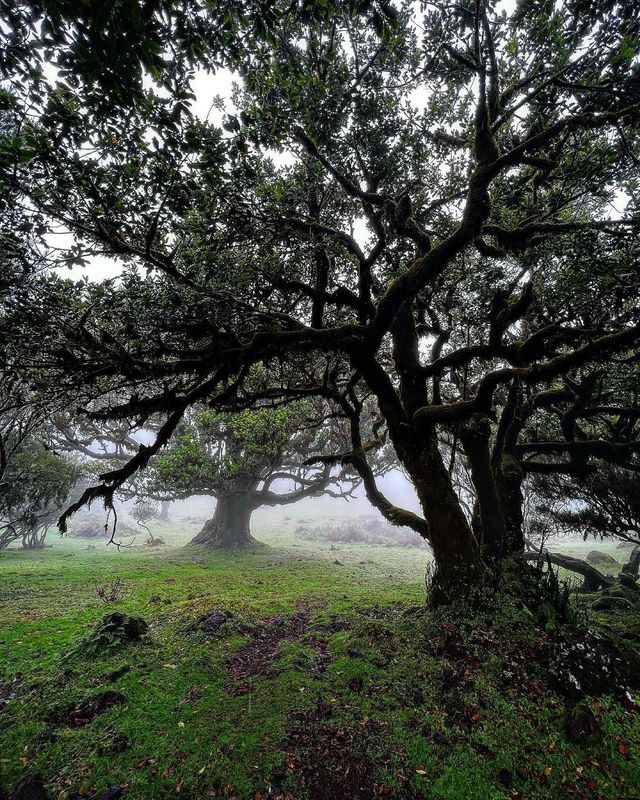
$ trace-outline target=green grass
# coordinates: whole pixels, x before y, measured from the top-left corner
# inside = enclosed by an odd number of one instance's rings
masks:
[[[596,797],[640,798],[640,725],[636,714],[605,697],[594,706],[604,732],[596,745],[583,749],[565,741],[563,700],[546,685],[535,658],[543,636],[525,615],[506,607],[463,624],[444,613],[427,614],[422,607],[426,552],[364,545],[334,545],[296,540],[291,520],[277,530],[255,531],[266,546],[244,553],[225,554],[181,547],[193,532],[184,527],[157,527],[168,544],[164,548],[115,550],[84,540],[50,538],[53,547],[35,554],[13,548],[0,554],[0,697],[6,699],[0,718],[0,783],[11,789],[27,773],[41,771],[54,799],[89,797],[116,783],[126,787],[126,798],[285,797],[289,800],[367,797],[453,799]],[[106,612],[114,610],[143,616],[151,626],[146,639],[110,655],[87,658],[72,652]],[[92,694],[109,688],[124,693],[126,702],[75,728],[50,720]],[[232,613],[222,632],[205,636],[196,620],[216,608]],[[119,602],[105,605],[94,588],[120,576],[126,592]],[[105,676],[124,665],[132,669],[110,683]]]

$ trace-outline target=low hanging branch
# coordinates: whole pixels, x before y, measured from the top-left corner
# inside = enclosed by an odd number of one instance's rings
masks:
[[[583,576],[584,581],[580,591],[587,592],[591,592],[596,591],[602,588],[608,588],[612,586],[614,582],[613,578],[606,576],[586,561],[570,556],[557,553],[552,553],[546,550],[542,552],[534,551],[525,552],[523,557],[525,561],[531,561],[542,562],[546,561]]]

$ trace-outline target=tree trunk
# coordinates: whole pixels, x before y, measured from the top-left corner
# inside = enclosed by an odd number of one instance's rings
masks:
[[[622,568],[621,572],[628,574],[635,580],[637,581],[640,567],[640,545],[636,545],[632,551],[626,564]]]
[[[206,522],[200,532],[193,538],[191,543],[219,549],[237,549],[257,544],[250,532],[250,519],[255,507],[250,501],[247,492],[231,492],[224,494],[220,494],[217,500],[215,512],[212,518]]]
[[[158,520],[167,521],[169,518],[169,513],[170,501],[163,500],[160,504],[160,512],[158,516]]]
[[[430,580],[428,601],[431,606],[445,605],[460,599],[473,599],[486,577],[486,570],[483,566],[478,543],[464,514],[452,485],[451,478],[442,460],[434,433],[415,458],[410,457],[403,460],[418,495],[429,530],[429,540],[434,554],[435,571]]]
[[[491,425],[487,415],[475,414],[467,425],[463,426],[460,431],[460,438],[471,469],[471,475],[477,498],[475,507],[473,524],[483,557],[497,569],[505,553],[507,534],[500,499],[492,466],[490,449]]]

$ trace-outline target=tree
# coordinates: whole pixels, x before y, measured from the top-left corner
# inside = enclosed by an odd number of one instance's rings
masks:
[[[83,475],[80,466],[51,452],[33,435],[23,440],[14,448],[11,434],[7,439],[11,454],[0,484],[0,550],[20,539],[24,548],[43,549],[48,530],[56,521],[66,503],[74,499],[71,494]]]
[[[613,464],[603,464],[597,470],[568,481],[565,476],[544,476],[544,480],[537,481],[538,501],[538,513],[549,516],[557,531],[579,533],[585,537],[613,537],[634,543],[640,543],[640,481],[638,474]],[[555,503],[548,503],[547,498],[555,498]]]
[[[106,499],[165,446],[190,408],[199,403],[240,410],[251,403],[253,368],[267,365],[269,398],[320,395],[350,419],[351,444],[339,457],[359,472],[371,501],[387,519],[417,529],[432,545],[437,567],[430,599],[438,603],[466,595],[523,550],[522,483],[529,474],[576,474],[604,460],[636,462],[640,444],[624,425],[609,424],[603,442],[576,434],[577,418],[626,421],[638,415],[612,380],[603,406],[595,375],[614,359],[632,359],[640,334],[637,274],[639,103],[637,46],[640,10],[627,2],[570,0],[560,7],[524,1],[510,14],[496,12],[490,2],[425,3],[416,20],[413,4],[274,3],[260,26],[261,3],[240,4],[250,20],[244,27],[233,13],[215,36],[206,24],[221,22],[214,9],[204,14],[196,51],[177,39],[174,60],[212,70],[222,61],[238,71],[237,112],[226,119],[223,131],[188,114],[188,69],[163,97],[140,88],[136,99],[101,101],[67,37],[46,42],[59,62],[73,65],[53,87],[16,69],[11,88],[15,116],[31,110],[22,136],[4,143],[2,179],[40,212],[74,230],[76,254],[108,253],[132,265],[118,284],[82,288],[76,304],[84,311],[62,328],[49,354],[49,377],[68,386],[91,386],[88,413],[95,418],[142,420],[163,415],[156,440],[88,491],[82,500]],[[377,488],[359,427],[363,397],[374,396],[400,463],[417,490],[424,516],[394,506]],[[445,435],[467,458],[477,502],[474,527],[465,516],[439,445]],[[117,405],[99,399],[129,386],[129,399]],[[536,435],[547,416],[555,421],[549,440]],[[33,61],[41,46],[35,37],[20,63]],[[288,154],[291,163],[277,166],[272,151]],[[621,215],[610,212],[616,200],[625,205]]]
[[[310,404],[297,404],[284,407],[250,409],[231,414],[202,410],[181,426],[180,432],[154,460],[141,492],[155,497],[177,499],[200,495],[210,495],[216,498],[215,512],[192,542],[218,548],[234,549],[256,544],[249,530],[252,512],[261,507],[290,504],[306,497],[328,494],[347,497],[355,481],[342,471],[336,472],[331,463],[305,464],[307,458],[319,458],[338,443],[340,431],[321,417],[312,417]],[[279,491],[274,488],[278,481],[286,482],[288,488]]]

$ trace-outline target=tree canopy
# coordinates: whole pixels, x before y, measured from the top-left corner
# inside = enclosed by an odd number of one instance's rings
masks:
[[[74,233],[67,260],[107,254],[124,265],[120,279],[80,287],[52,278],[37,291],[64,307],[47,347],[24,347],[24,369],[78,394],[91,419],[159,420],[157,438],[85,494],[85,499],[106,498],[163,448],[195,404],[230,412],[316,394],[350,420],[351,442],[336,458],[358,470],[371,501],[389,520],[411,526],[430,540],[438,567],[431,592],[435,601],[464,594],[490,569],[522,550],[522,483],[530,473],[574,474],[597,466],[596,458],[636,466],[638,405],[618,377],[634,359],[640,332],[637,271],[640,78],[639,56],[640,9],[627,2],[570,0],[560,5],[524,0],[508,13],[491,2],[403,3],[246,3],[179,9],[168,3],[137,21],[130,2],[114,4],[100,32],[64,3],[43,11],[46,27],[13,17],[20,45],[6,63],[0,177],[24,210]],[[392,504],[377,488],[360,425],[363,407],[370,397],[422,505],[422,517]],[[234,109],[219,127],[189,111],[192,70],[214,71],[224,64],[238,75]],[[116,35],[126,27],[123,78],[135,91],[110,90],[118,66],[109,55],[87,64],[85,38]],[[469,464],[477,503],[472,526],[464,514],[451,479],[454,461],[463,456]],[[35,322],[44,304],[33,299],[30,326]],[[43,75],[42,58],[57,66],[56,75]],[[587,429],[598,421],[604,434],[593,438]]]

